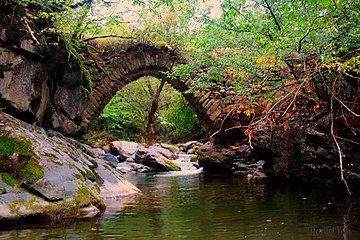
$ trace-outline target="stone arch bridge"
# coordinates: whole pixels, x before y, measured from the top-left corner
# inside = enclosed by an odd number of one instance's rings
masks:
[[[86,131],[89,127],[98,117],[108,103],[119,90],[127,84],[145,76],[151,76],[160,79],[164,79],[175,89],[182,93],[189,105],[196,114],[200,125],[209,133],[216,131],[219,128],[223,118],[226,114],[224,104],[219,95],[212,92],[198,91],[196,95],[190,91],[190,81],[185,82],[167,77],[163,72],[170,71],[177,64],[184,64],[179,56],[165,47],[156,47],[145,44],[134,44],[129,46],[121,46],[105,49],[100,53],[92,53],[97,55],[97,60],[88,56],[86,62],[87,68],[93,70],[92,74],[98,76],[94,83],[93,92],[84,110],[80,125],[81,131]],[[101,64],[101,66],[96,65]]]
[[[35,123],[48,129],[52,129],[70,135],[80,135],[86,132],[91,124],[95,122],[99,115],[110,100],[123,86],[144,76],[152,76],[160,79],[164,79],[174,88],[181,92],[190,106],[196,114],[200,124],[208,133],[217,131],[226,115],[227,107],[235,93],[222,95],[219,91],[189,91],[191,80],[183,81],[168,78],[163,72],[169,71],[177,64],[184,64],[180,56],[165,47],[157,47],[145,44],[126,44],[114,43],[106,45],[96,42],[90,42],[88,50],[83,52],[85,65],[81,67],[77,64],[69,61],[67,52],[59,44],[50,56],[43,56],[38,51],[37,45],[30,39],[22,39],[18,46],[7,41],[7,35],[2,34],[0,38],[0,107],[4,107],[7,112],[30,123]],[[84,80],[82,74],[84,69],[88,70],[92,77],[93,86],[91,96],[87,95],[83,87]]]

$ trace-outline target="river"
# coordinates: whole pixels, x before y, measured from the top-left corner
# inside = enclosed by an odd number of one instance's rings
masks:
[[[128,179],[143,191],[142,195],[120,201],[112,201],[103,216],[99,218],[84,220],[68,221],[57,223],[29,224],[0,231],[0,239],[138,239],[200,239],[204,240],[223,239],[334,239],[360,239],[360,204],[357,198],[350,199],[345,195],[341,196],[337,193],[324,189],[304,189],[250,184],[245,179],[223,176],[210,176],[202,174],[184,175],[159,174],[157,175],[129,175]]]

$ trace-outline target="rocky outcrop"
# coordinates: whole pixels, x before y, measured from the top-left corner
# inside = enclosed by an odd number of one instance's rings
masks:
[[[284,123],[280,123],[272,130],[260,130],[254,133],[255,136],[253,141],[254,151],[266,161],[264,168],[268,176],[279,181],[304,182],[315,184],[330,186],[343,186],[340,179],[339,156],[336,146],[330,132],[331,125],[330,114],[324,111],[316,113],[308,111],[294,113],[288,123],[292,127],[284,132]],[[344,173],[347,180],[350,183],[358,184],[360,180],[359,176],[356,174],[360,172],[360,153],[359,148],[346,138],[339,137],[338,142],[341,148],[343,160]],[[338,135],[345,129],[335,129]]]
[[[44,119],[45,111],[50,102],[50,91],[48,86],[49,76],[47,73],[42,70],[42,65],[39,61],[28,59],[21,55],[17,54],[6,48],[0,46],[0,95],[4,105],[16,114],[21,115],[26,115],[36,122],[41,123]]]
[[[275,127],[271,130],[265,125],[254,130],[252,142],[253,149],[245,145],[224,147],[217,145],[204,145],[197,150],[199,158],[199,163],[203,168],[205,172],[214,173],[229,173],[237,175],[246,176],[250,181],[257,182],[275,181],[286,184],[293,183],[309,183],[313,185],[326,186],[344,186],[341,180],[340,175],[339,153],[330,132],[331,124],[330,120],[331,116],[325,111],[318,112],[302,110],[304,111],[294,112],[287,122],[283,122],[279,121]],[[342,136],[336,136],[342,153],[344,173],[345,178],[350,186],[350,190],[357,191],[360,178],[358,174],[360,170],[359,162],[360,148],[354,147],[355,141],[349,137],[352,133],[346,135],[346,130],[335,126],[335,131],[339,134],[345,134]],[[285,123],[291,129],[284,130]]]
[[[268,178],[264,171],[263,167],[265,162],[264,160],[258,160],[253,153],[251,149],[248,145],[234,146],[230,147],[225,147],[218,145],[206,144],[197,149],[198,159],[200,167],[203,167],[203,171],[209,173],[220,173],[231,174],[246,177],[249,181],[259,183],[263,183],[268,182]]]
[[[114,199],[140,192],[137,188],[125,180],[121,174],[102,160],[96,157],[90,148],[72,139],[67,138],[56,132],[46,132],[42,129],[16,119],[4,113],[0,113],[1,158],[0,181],[0,220],[24,218],[31,216],[37,216],[57,218],[80,216],[93,216],[105,209],[104,199]],[[13,142],[17,144],[10,145]]]
[[[177,166],[171,161],[174,155],[171,151],[158,145],[154,145],[147,148],[143,147],[137,143],[125,141],[113,141],[110,145],[110,150],[111,154],[115,155],[120,163],[116,168],[123,172],[159,172],[174,171],[178,171],[181,169]],[[106,155],[109,159],[110,161],[110,157]],[[111,159],[112,163],[114,161]]]
[[[12,41],[7,41],[11,34],[6,28],[0,25],[0,101],[4,110],[12,115],[29,123],[34,123],[67,134],[73,134],[80,129],[79,125],[82,118],[84,110],[88,103],[88,97],[82,85],[81,74],[77,74],[75,70],[78,66],[67,63],[68,57],[64,47],[61,43],[56,47],[53,48],[51,54],[43,55],[38,51],[38,44],[31,39],[24,37],[15,45]]]

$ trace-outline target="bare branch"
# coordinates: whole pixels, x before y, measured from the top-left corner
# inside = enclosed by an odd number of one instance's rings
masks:
[[[330,91],[329,87],[326,85],[325,85],[330,92],[331,92],[332,98],[334,98],[343,106],[352,114],[357,117],[360,117],[360,115],[351,110],[348,106],[347,108],[347,105],[344,104],[343,101],[342,101],[338,98],[335,96],[334,91]]]
[[[24,20],[26,28],[27,28],[33,40],[39,45],[40,45],[39,41],[37,40],[33,33],[33,32],[28,23],[26,20]]]
[[[339,159],[340,169],[341,179],[344,183],[346,187],[349,194],[350,196],[351,194],[348,185],[344,177],[343,162],[343,158],[340,146],[338,143],[338,142],[334,133],[334,114],[333,110],[334,98],[334,94],[332,93],[330,109],[331,119],[331,134],[333,138],[335,144],[337,148],[339,155]],[[334,92],[337,79],[335,79],[332,86],[332,89]]]
[[[97,39],[109,38],[113,38],[128,39],[135,39],[132,37],[128,37],[117,35],[106,35],[104,36],[97,36],[81,40],[82,42],[86,42]]]
[[[336,135],[335,136],[336,138],[342,140],[353,143],[353,144],[360,145],[360,143],[352,140],[340,137]]]
[[[302,46],[302,42],[312,31],[317,30],[313,28],[313,26],[315,23],[317,19],[324,17],[330,14],[331,14],[331,12],[327,12],[329,13],[326,13],[322,15],[315,17],[311,22],[308,30],[304,35],[299,41],[298,43],[298,47],[296,51],[299,53],[300,53]]]
[[[233,111],[233,109],[231,109],[231,112],[230,110],[222,121],[219,129],[219,130],[214,133],[209,137],[212,138],[222,130],[223,125],[225,121],[230,115]]]
[[[269,4],[267,0],[265,0],[266,6],[266,7],[269,11],[272,17],[273,18],[278,29],[280,31],[282,30],[280,25],[275,15],[272,10],[272,9]]]
[[[307,81],[303,81],[300,85],[297,86],[298,89],[297,90],[294,97],[284,112],[282,116],[286,116],[285,115],[289,109],[290,107],[293,103],[297,97],[299,92],[301,88],[306,82]]]

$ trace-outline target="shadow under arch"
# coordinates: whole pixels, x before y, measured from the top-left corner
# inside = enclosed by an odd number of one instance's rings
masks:
[[[172,79],[163,73],[171,70],[175,64],[182,64],[179,57],[172,51],[164,47],[156,47],[145,44],[130,45],[126,50],[118,53],[113,54],[114,48],[104,52],[102,57],[105,71],[97,77],[99,79],[93,87],[93,93],[89,99],[84,111],[80,126],[80,133],[86,133],[91,125],[95,122],[105,107],[118,91],[129,83],[133,82],[143,77],[148,76],[154,77],[160,80],[164,80],[183,95],[190,107],[197,116],[200,126],[208,133],[214,132],[217,128],[215,123],[210,117],[207,110],[203,105],[199,103],[200,98],[190,91],[189,83],[184,82],[177,79]]]

